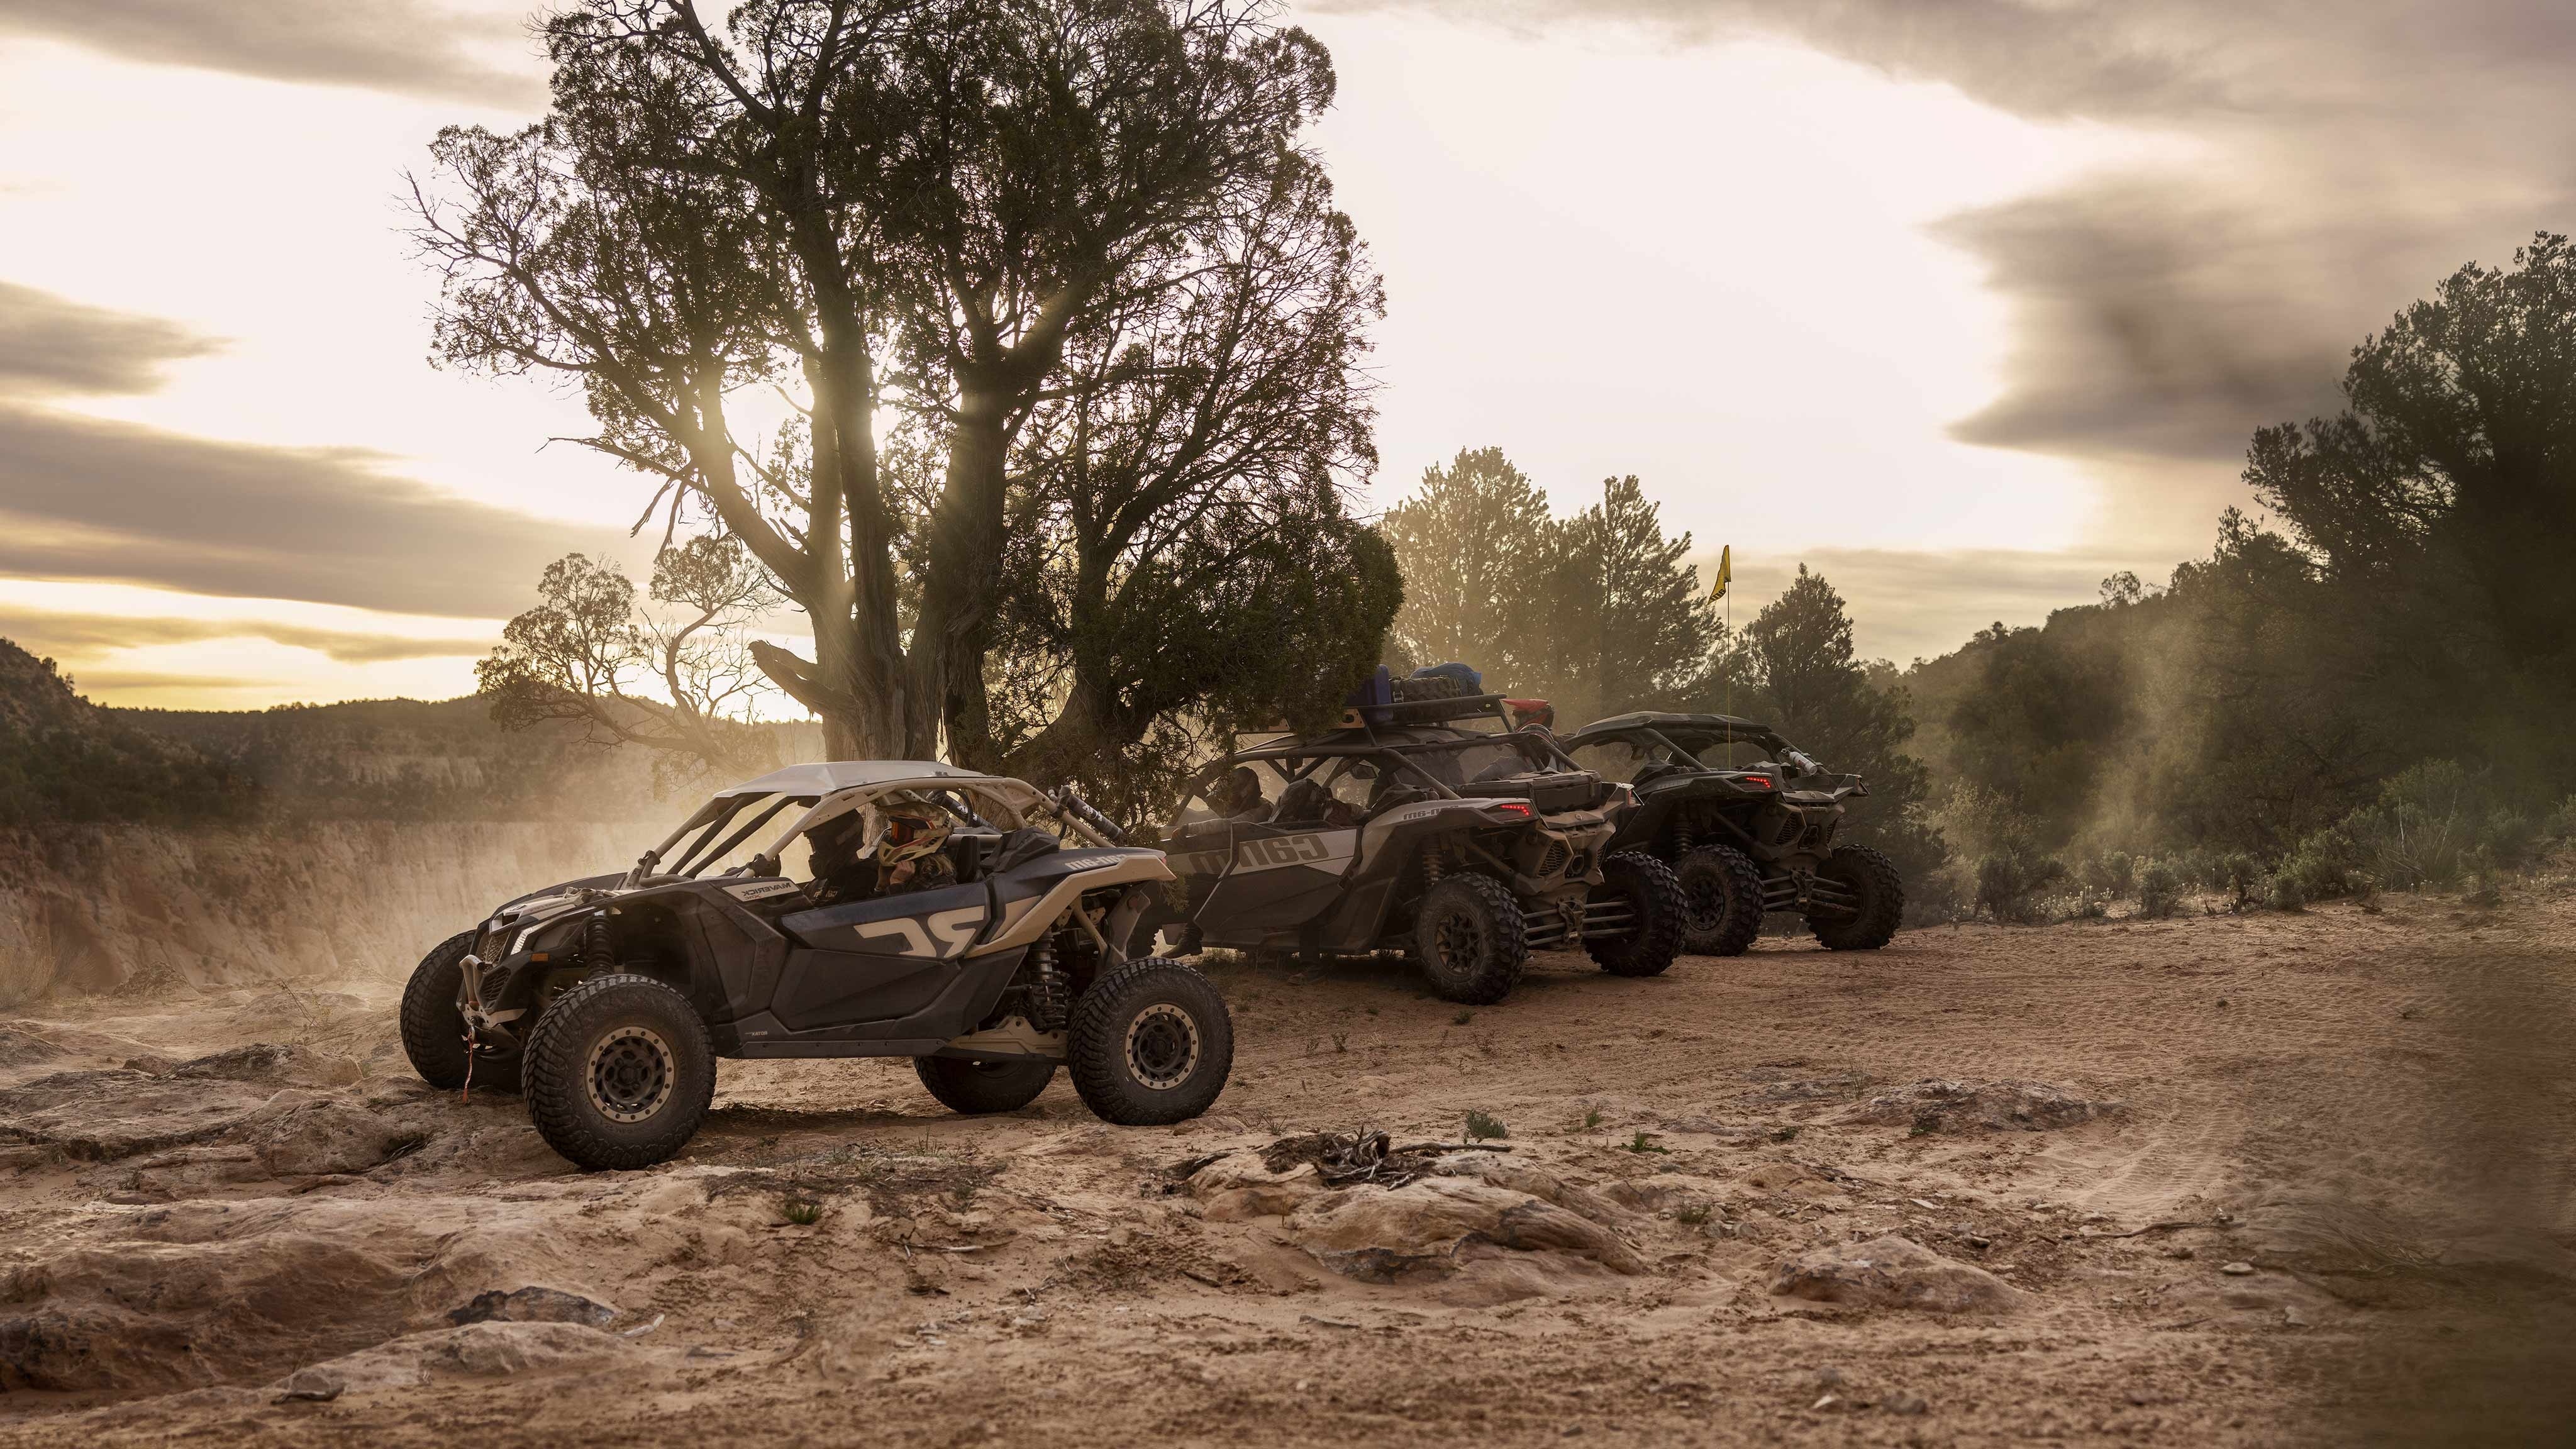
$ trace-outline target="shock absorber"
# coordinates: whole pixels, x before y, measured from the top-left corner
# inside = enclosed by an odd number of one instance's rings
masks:
[[[585,967],[593,972],[613,970],[616,964],[611,929],[603,913],[591,919],[585,928],[583,940],[582,960]]]
[[[1050,936],[1041,939],[1032,949],[1033,984],[1030,989],[1031,1024],[1041,1032],[1064,1031],[1069,1018],[1069,984],[1058,959],[1054,939]]]

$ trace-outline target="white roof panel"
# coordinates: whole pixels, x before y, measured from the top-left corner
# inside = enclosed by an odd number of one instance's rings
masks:
[[[716,798],[773,794],[820,797],[839,790],[900,781],[947,779],[964,783],[996,779],[982,773],[939,762],[919,761],[841,761],[792,765],[750,781],[715,792]]]

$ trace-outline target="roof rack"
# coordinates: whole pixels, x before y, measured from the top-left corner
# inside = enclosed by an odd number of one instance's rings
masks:
[[[1367,728],[1371,726],[1441,723],[1478,715],[1499,715],[1504,697],[1499,692],[1425,700],[1402,701],[1347,707],[1340,721],[1340,728]]]

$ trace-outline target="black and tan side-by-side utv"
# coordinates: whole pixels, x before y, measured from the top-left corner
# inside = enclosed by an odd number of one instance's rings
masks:
[[[674,1155],[708,1110],[718,1057],[910,1057],[933,1096],[957,1112],[1011,1111],[1037,1097],[1061,1064],[1092,1111],[1119,1125],[1167,1124],[1201,1114],[1225,1086],[1233,1053],[1231,1020],[1220,994],[1188,964],[1129,953],[1135,926],[1174,876],[1161,851],[1115,844],[1115,828],[1075,797],[935,762],[799,764],[718,793],[629,871],[551,886],[499,906],[480,924],[436,946],[416,969],[402,1001],[401,1032],[409,1060],[432,1086],[523,1087],[534,1123],[553,1148],[586,1168],[636,1168]]]
[[[1681,946],[1680,888],[1661,861],[1614,846],[1610,787],[1569,760],[1543,731],[1514,728],[1500,695],[1463,693],[1446,677],[1388,681],[1381,672],[1378,698],[1358,698],[1340,728],[1310,735],[1284,735],[1223,755],[1196,772],[1164,837],[1180,886],[1156,922],[1190,951],[1202,945],[1317,957],[1398,951],[1418,964],[1439,996],[1464,1003],[1493,1003],[1511,992],[1533,949],[1579,947],[1612,974],[1649,977],[1667,969]]]
[[[1618,808],[1612,849],[1643,851],[1669,863],[1679,879],[1688,915],[1684,949],[1697,954],[1736,955],[1752,945],[1767,911],[1803,915],[1822,945],[1839,950],[1875,950],[1891,940],[1904,912],[1903,884],[1894,863],[1874,848],[1835,842],[1850,799],[1868,793],[1859,776],[1831,773],[1769,727],[1733,716],[1639,712],[1596,721],[1562,740],[1574,760],[1628,785],[1628,799]],[[1745,746],[1762,758],[1739,766],[1728,764],[1730,753]]]

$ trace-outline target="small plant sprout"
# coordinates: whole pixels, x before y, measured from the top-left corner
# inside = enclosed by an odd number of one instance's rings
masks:
[[[1510,1133],[1506,1125],[1498,1119],[1480,1110],[1470,1109],[1464,1117],[1463,1139],[1470,1142],[1509,1137]]]
[[[1336,1053],[1347,1053],[1349,1032],[1336,1032],[1331,1035]]]
[[[1655,1144],[1649,1139],[1654,1135],[1640,1128],[1635,1132],[1632,1138],[1625,1146],[1625,1150],[1637,1154],[1645,1154],[1649,1153],[1669,1155],[1669,1149]]]
[[[1582,1129],[1587,1131],[1595,1129],[1603,1122],[1605,1113],[1599,1106],[1588,1106],[1582,1120]]]
[[[1452,1019],[1454,1025],[1463,1026],[1468,1025],[1473,1019],[1475,1013],[1471,1010],[1462,1009],[1455,1014]]]
[[[1686,1226],[1697,1227],[1702,1226],[1709,1222],[1713,1215],[1713,1209],[1710,1204],[1703,1202],[1686,1204],[1675,1211],[1676,1221]]]
[[[810,1226],[817,1222],[822,1214],[822,1203],[814,1197],[801,1193],[790,1193],[783,1202],[782,1212],[787,1222],[799,1226]]]

